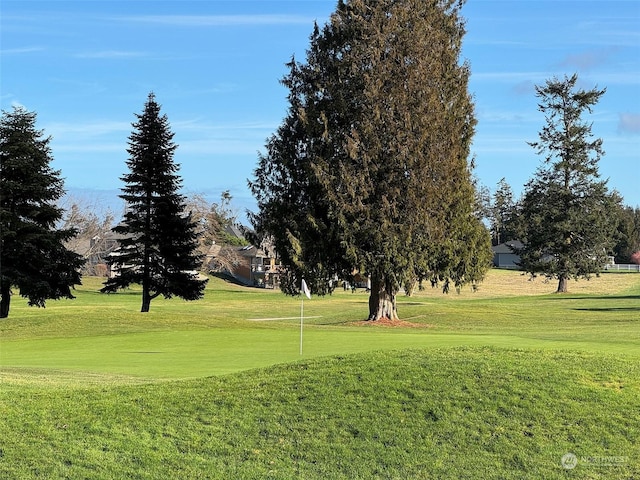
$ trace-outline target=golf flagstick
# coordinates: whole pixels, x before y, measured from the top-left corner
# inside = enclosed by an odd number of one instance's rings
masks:
[[[304,312],[304,297],[303,295],[301,302],[300,330],[300,355],[304,354],[303,353],[303,334]],[[302,279],[301,289],[305,296],[310,299],[311,297],[310,291],[304,279]]]

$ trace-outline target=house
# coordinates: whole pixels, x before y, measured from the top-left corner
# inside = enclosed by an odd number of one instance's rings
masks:
[[[515,253],[513,249],[519,249],[523,247],[523,243],[517,240],[512,240],[492,247],[493,253],[493,264],[495,268],[514,269],[519,269],[520,256]],[[614,257],[608,256],[606,264],[602,267],[605,270],[615,269]],[[545,254],[540,261],[545,262],[552,260],[553,256],[549,254]]]
[[[80,235],[67,242],[67,247],[81,256],[86,261],[81,270],[83,275],[110,276],[108,262],[111,257],[118,247],[118,243],[122,236],[111,231],[105,231],[90,238]]]
[[[269,253],[266,248],[259,248],[253,245],[248,245],[240,247],[230,246],[222,246],[213,244],[206,255],[206,264],[211,270],[228,273],[243,285],[265,288],[279,288],[280,276],[280,263],[273,254]]]
[[[523,247],[523,244],[517,240],[512,240],[492,247],[493,253],[493,264],[495,268],[515,269],[519,269],[520,257],[512,249],[518,249]]]
[[[237,251],[240,260],[234,272],[236,278],[244,278],[246,284],[259,287],[268,288],[274,288],[279,287],[280,273],[280,266],[279,261],[273,256],[268,253],[263,249],[251,245],[244,247],[240,247]]]

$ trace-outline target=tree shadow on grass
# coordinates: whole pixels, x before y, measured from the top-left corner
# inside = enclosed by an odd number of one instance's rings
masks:
[[[604,312],[630,311],[640,311],[640,306],[636,307],[613,307],[591,308],[576,308],[572,310],[581,311]]]
[[[607,295],[593,296],[588,295],[582,296],[574,296],[576,295],[569,296],[557,295],[559,296],[547,297],[544,300],[560,301],[565,300],[574,300],[587,301],[596,300],[601,301],[606,300],[610,301],[627,300],[636,300],[640,301],[640,295],[617,295],[605,296]],[[623,306],[617,307],[613,306],[593,307],[589,307],[573,308],[573,310],[578,311],[607,312],[639,311],[640,311],[640,305],[637,306]]]
[[[572,295],[566,296],[563,294],[557,294],[555,295],[546,297],[540,300],[549,300],[553,301],[566,300],[640,300],[640,295],[628,295],[594,296],[586,294],[584,295]]]

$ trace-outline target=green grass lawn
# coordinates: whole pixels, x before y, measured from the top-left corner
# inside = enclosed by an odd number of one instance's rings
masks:
[[[570,284],[570,295],[553,295],[554,285],[531,281],[515,272],[492,271],[479,292],[444,295],[431,289],[398,299],[403,325],[394,327],[360,323],[367,313],[367,294],[336,291],[332,297],[305,299],[304,355],[299,355],[301,298],[288,298],[278,292],[245,288],[213,278],[202,302],[155,299],[148,314],[139,314],[140,296],[136,290],[114,295],[96,294],[101,280],[86,278],[74,301],[50,302],[46,309],[31,309],[14,297],[10,318],[0,322],[0,478],[526,478],[632,478],[640,476],[640,275],[614,274]],[[566,452],[575,454],[579,464],[573,469],[562,468],[561,459]]]

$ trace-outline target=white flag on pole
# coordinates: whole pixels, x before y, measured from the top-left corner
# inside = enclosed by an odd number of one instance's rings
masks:
[[[302,291],[307,297],[309,300],[311,297],[311,293],[304,279],[302,279]]]

